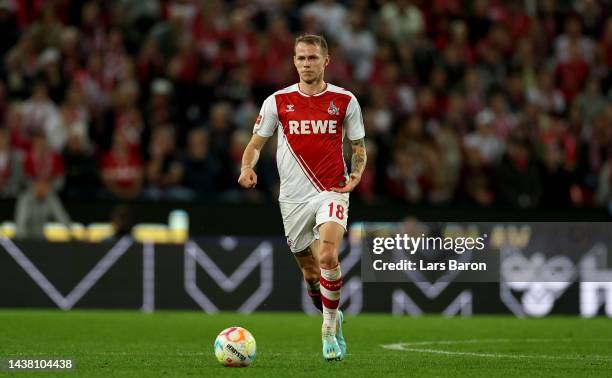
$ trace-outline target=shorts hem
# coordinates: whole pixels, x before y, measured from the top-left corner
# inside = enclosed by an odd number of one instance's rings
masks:
[[[328,219],[317,223],[314,225],[313,230],[317,230],[315,231],[318,232],[318,228],[323,224],[325,223],[332,222],[336,223],[342,226],[346,234],[347,230],[347,226],[340,222],[334,219]],[[316,239],[318,239],[317,237]]]
[[[295,254],[305,250],[310,247],[310,246],[317,238],[313,236],[311,240],[307,243],[305,247],[297,249],[294,249],[293,246],[290,246],[289,248],[292,254]]]

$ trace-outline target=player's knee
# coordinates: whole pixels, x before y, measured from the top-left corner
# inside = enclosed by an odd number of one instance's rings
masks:
[[[338,265],[338,260],[337,256],[333,256],[325,257],[327,256],[322,256],[320,260],[320,264],[321,268],[326,269],[332,269]]]
[[[335,267],[338,263],[338,259],[336,246],[331,243],[323,243],[320,251],[319,258],[319,262],[322,268],[329,269]]]

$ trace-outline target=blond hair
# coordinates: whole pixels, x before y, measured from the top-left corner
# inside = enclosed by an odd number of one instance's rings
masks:
[[[319,46],[321,50],[322,55],[325,56],[328,54],[328,45],[326,40],[323,36],[310,34],[306,34],[300,36],[295,39],[294,48],[300,43],[304,43]]]

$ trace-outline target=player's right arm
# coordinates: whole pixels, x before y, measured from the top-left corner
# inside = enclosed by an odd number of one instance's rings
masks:
[[[257,175],[253,169],[258,162],[261,150],[267,141],[273,134],[278,125],[278,116],[274,94],[265,100],[255,123],[253,131],[253,135],[243,154],[241,168],[241,173],[238,182],[243,188],[254,188],[257,183]]]
[[[241,173],[238,182],[243,188],[254,188],[257,183],[257,175],[254,170],[254,168],[259,158],[261,150],[268,139],[268,137],[263,137],[254,133],[244,152],[242,158]]]

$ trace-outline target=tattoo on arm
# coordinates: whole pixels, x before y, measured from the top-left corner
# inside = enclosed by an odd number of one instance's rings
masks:
[[[352,173],[362,174],[365,168],[367,160],[365,142],[363,138],[359,139],[351,142],[352,146],[352,152],[351,167]]]

